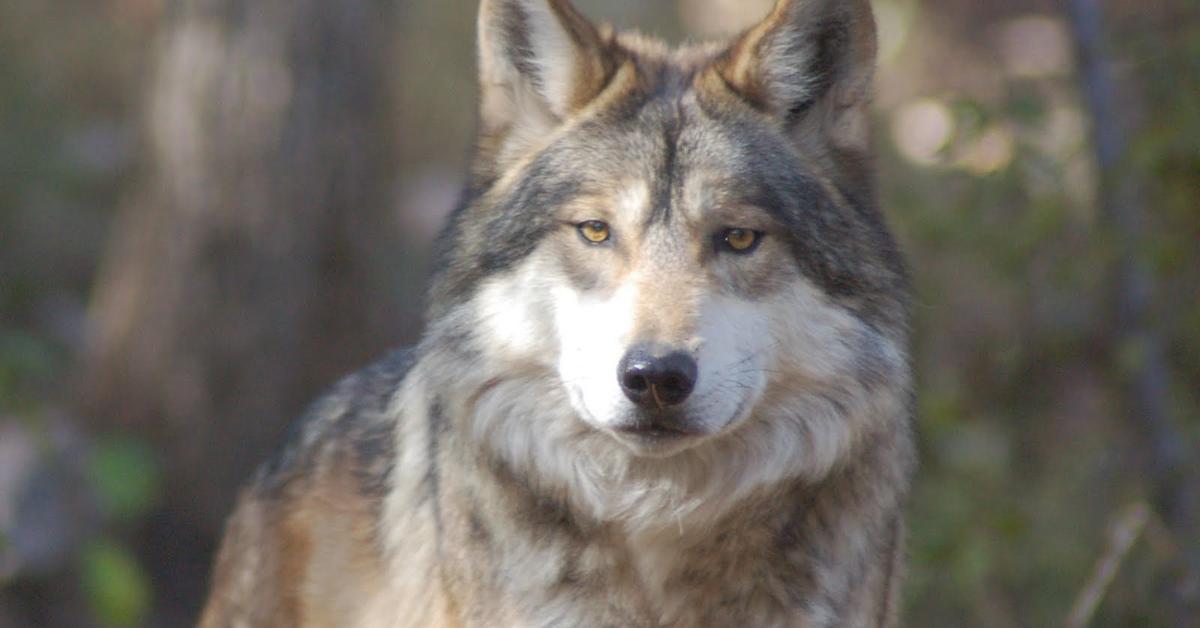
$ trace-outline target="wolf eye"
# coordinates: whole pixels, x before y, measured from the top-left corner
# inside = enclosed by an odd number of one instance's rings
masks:
[[[576,226],[581,236],[588,242],[594,244],[600,244],[609,240],[611,236],[609,226],[603,221],[586,221]]]
[[[739,254],[747,254],[755,250],[761,241],[762,233],[757,231],[739,228],[732,228],[726,230],[719,235],[719,244],[728,251]]]

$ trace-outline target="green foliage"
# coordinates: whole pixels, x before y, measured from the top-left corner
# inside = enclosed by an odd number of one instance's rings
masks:
[[[13,409],[28,408],[38,392],[44,390],[61,371],[62,366],[59,354],[43,338],[18,330],[7,330],[0,326],[0,409],[7,407]]]
[[[1105,549],[1105,528],[1126,503],[1151,499],[1153,492],[1138,463],[1138,426],[1124,413],[1123,392],[1130,373],[1144,363],[1146,352],[1140,341],[1113,342],[1113,280],[1121,235],[1099,210],[1095,169],[1086,126],[1087,114],[1073,74],[1008,79],[1001,97],[986,99],[950,92],[920,96],[945,114],[953,131],[933,160],[895,142],[884,155],[884,200],[912,256],[918,287],[917,332],[921,469],[911,507],[911,578],[907,593],[910,625],[1059,625]],[[1134,153],[1128,166],[1147,184],[1138,201],[1147,218],[1147,236],[1134,253],[1154,269],[1160,295],[1155,320],[1172,353],[1178,416],[1196,434],[1200,364],[1200,213],[1200,63],[1184,51],[1200,46],[1200,29],[1190,27],[1184,42],[1168,29],[1117,37],[1145,79],[1144,129],[1134,136]],[[1172,555],[1137,544],[1094,619],[1092,626],[1169,626],[1164,594],[1174,570]],[[1012,140],[1010,160],[975,161],[971,156],[997,128]],[[884,110],[884,126],[895,123],[896,110]]]
[[[162,477],[158,459],[147,445],[136,439],[124,436],[115,436],[100,440],[87,461],[87,474],[92,484],[93,491],[103,510],[115,523],[126,523],[134,521],[150,512],[160,502],[162,489]]]
[[[119,628],[141,625],[148,613],[151,599],[151,583],[129,550],[120,544],[104,538],[89,543],[80,555],[81,586],[86,595],[94,616],[101,625],[110,628]]]

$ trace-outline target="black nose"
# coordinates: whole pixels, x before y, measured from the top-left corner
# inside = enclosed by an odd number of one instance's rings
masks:
[[[689,354],[679,351],[663,351],[651,346],[640,345],[633,348],[625,355],[618,366],[618,378],[623,392],[630,400],[639,405],[652,408],[664,408],[677,405],[686,400],[693,390],[697,379],[697,364]]]

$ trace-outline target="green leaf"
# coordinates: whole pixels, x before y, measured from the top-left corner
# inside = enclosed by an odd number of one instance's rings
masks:
[[[105,439],[99,442],[90,456],[87,466],[89,479],[104,512],[118,521],[132,521],[144,515],[156,506],[161,496],[162,488],[162,476],[158,460],[154,452],[145,443],[130,437],[119,436]]]
[[[81,584],[95,619],[101,625],[114,628],[139,625],[143,623],[149,609],[152,596],[150,583],[144,571],[126,547],[110,540],[99,540],[89,543],[84,549],[81,556]]]

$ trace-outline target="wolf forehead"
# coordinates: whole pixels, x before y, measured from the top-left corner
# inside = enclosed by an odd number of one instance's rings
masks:
[[[803,153],[785,127],[706,78],[706,72],[726,54],[712,46],[671,51],[639,38],[618,39],[622,62],[630,69],[614,77],[593,106],[550,132],[546,142],[529,155],[501,169],[489,169],[495,163],[476,164],[476,172],[439,243],[439,270],[432,293],[435,308],[462,301],[485,278],[511,269],[535,251],[545,237],[563,225],[563,210],[582,198],[618,205],[620,196],[632,188],[641,192],[636,206],[609,207],[607,213],[637,213],[642,230],[663,223],[680,229],[703,222],[703,214],[725,207],[751,207],[771,221],[773,234],[785,240],[797,270],[832,298],[869,321],[889,328],[905,325],[907,280],[903,261],[874,203],[874,192],[858,172],[842,173]]]

